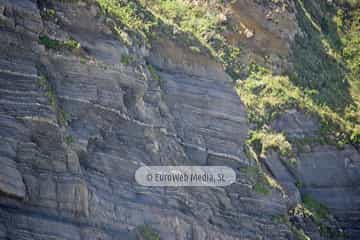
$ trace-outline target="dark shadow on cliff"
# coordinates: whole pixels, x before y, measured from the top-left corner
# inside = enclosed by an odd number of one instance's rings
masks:
[[[297,13],[297,17],[302,33],[297,35],[294,43],[292,47],[292,61],[294,65],[293,71],[290,75],[293,83],[303,89],[307,95],[313,99],[317,104],[327,106],[336,112],[342,114],[347,106],[355,104],[349,90],[350,86],[346,76],[346,70],[341,58],[341,41],[338,33],[336,23],[332,20],[336,13],[336,9],[324,0],[319,1],[299,0],[296,1]]]

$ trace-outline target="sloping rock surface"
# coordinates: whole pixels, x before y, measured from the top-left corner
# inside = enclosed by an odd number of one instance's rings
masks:
[[[317,142],[304,142],[304,139],[319,138],[320,127],[316,118],[296,110],[289,110],[274,121],[272,128],[277,131],[282,131],[291,139],[296,143],[296,156],[297,162],[293,169],[284,170],[284,163],[279,166],[273,163],[281,162],[277,153],[270,154],[267,160],[270,167],[278,180],[286,185],[291,185],[297,181],[303,194],[307,194],[313,197],[318,201],[328,207],[331,213],[333,213],[348,235],[349,239],[356,239],[359,235],[359,230],[360,190],[359,186],[360,178],[360,155],[358,150],[353,146],[347,145],[340,149],[340,148],[326,144],[321,144]],[[300,142],[295,142],[300,139]]]
[[[285,214],[287,210],[281,194],[275,191],[269,198],[253,192],[247,178],[239,169],[254,164],[245,157],[242,149],[248,130],[243,106],[233,89],[231,81],[219,66],[211,60],[198,61],[169,40],[157,43],[147,59],[158,72],[160,78],[156,79],[149,73],[143,52],[127,48],[112,35],[96,5],[82,3],[70,4],[53,2],[53,7],[56,12],[56,23],[42,19],[37,4],[33,1],[8,1],[0,0],[1,11],[0,108],[1,163],[3,167],[0,173],[0,226],[2,239],[133,239],[138,226],[148,225],[157,231],[163,239],[254,239],[257,235],[272,239],[287,239],[293,235],[286,225],[275,224],[270,218],[274,215]],[[188,165],[192,164],[227,165],[237,169],[239,181],[228,188],[147,188],[137,185],[134,180],[134,172],[139,166],[144,165]],[[72,38],[82,45],[80,54],[65,50],[47,49],[38,43],[38,37],[41,33],[62,41]],[[123,54],[136,55],[136,61],[128,65],[120,63]],[[48,82],[46,86],[39,86],[39,78]],[[60,121],[66,112],[66,122]]]

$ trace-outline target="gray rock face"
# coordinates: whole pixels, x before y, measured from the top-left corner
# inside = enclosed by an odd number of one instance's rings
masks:
[[[334,147],[326,146],[313,146],[311,152],[299,154],[299,161],[298,172],[303,186],[303,191],[313,196],[319,201],[327,206],[335,215],[347,231],[350,237],[354,237],[359,236],[360,229],[358,228],[360,199],[360,155],[357,150],[350,146],[346,146],[344,150],[339,150]],[[319,174],[312,174],[316,172]]]
[[[360,179],[360,155],[358,151],[355,147],[348,145],[341,150],[334,146],[327,145],[323,145],[315,143],[301,143],[297,150],[297,164],[291,169],[284,169],[284,165],[273,164],[281,161],[278,155],[270,154],[266,160],[269,167],[278,180],[284,184],[294,183],[298,180],[301,185],[301,190],[304,194],[308,194],[329,208],[330,212],[333,213],[341,225],[346,231],[350,239],[356,239],[359,234],[359,230],[358,225],[359,221],[360,197],[359,185]],[[282,130],[289,138],[294,140],[319,136],[320,127],[317,120],[300,112],[294,110],[289,111],[278,118],[271,126],[278,131]]]
[[[275,130],[279,132],[285,132],[289,138],[309,138],[318,136],[320,131],[320,125],[318,120],[311,116],[296,110],[289,110],[283,114],[277,119],[273,122],[271,127]]]
[[[187,62],[195,58],[178,47],[171,56],[173,49],[158,42],[164,51],[154,48],[149,58],[161,78],[157,80],[149,71],[143,55],[122,45],[111,33],[102,19],[96,6],[87,4],[68,4],[52,3],[58,18],[58,24],[40,18],[38,7],[33,1],[2,1],[1,4],[6,21],[1,29],[1,102],[0,135],[3,142],[1,146],[1,161],[5,167],[0,172],[0,191],[4,193],[0,199],[0,219],[3,239],[134,239],[136,230],[139,226],[148,225],[155,229],[163,239],[254,239],[257,235],[272,239],[289,239],[292,235],[287,226],[273,223],[270,217],[286,213],[286,206],[280,193],[274,191],[271,200],[251,191],[245,175],[238,170],[241,181],[227,188],[147,188],[137,185],[134,180],[134,172],[140,165],[189,165],[193,164],[228,165],[238,169],[252,164],[245,156],[242,149],[248,130],[243,106],[233,90],[231,81],[216,63],[203,57],[204,62]],[[63,42],[70,37],[76,39],[86,51],[78,55],[69,51],[48,50],[38,44],[37,37],[40,31]],[[122,54],[133,54],[136,62],[129,65],[120,64]],[[46,86],[39,86],[39,79],[46,79]],[[63,124],[63,115],[67,116]]]
[[[97,6],[90,3],[63,3],[54,0],[51,6],[56,12],[57,22],[40,18],[39,6],[34,1],[26,0],[10,1],[0,0],[0,164],[0,239],[112,240],[123,239],[137,239],[138,228],[145,225],[152,227],[163,239],[225,240],[240,239],[295,239],[287,224],[274,221],[274,217],[287,214],[289,201],[296,201],[296,196],[286,196],[274,189],[266,196],[253,190],[251,178],[241,170],[256,164],[245,156],[243,147],[248,131],[244,107],[233,89],[231,81],[218,64],[209,58],[191,53],[177,45],[174,41],[166,39],[159,40],[149,52],[143,49],[126,47],[112,34]],[[237,183],[225,188],[153,188],[141,187],[135,183],[134,174],[137,168],[143,165],[224,165],[233,167],[237,173]],[[62,41],[73,38],[82,45],[78,53],[66,50],[47,49],[37,42],[40,33]],[[350,180],[357,181],[358,172],[349,170],[355,159],[345,161],[349,169],[338,170],[347,172],[348,178],[339,181],[339,186],[348,186]],[[304,163],[299,168],[305,179],[307,168],[306,159],[315,157],[303,155]],[[278,171],[274,176],[292,183],[291,176]],[[136,60],[128,64],[121,64],[122,55],[130,55]],[[317,183],[309,178],[309,192]],[[152,65],[156,70],[158,78],[149,69],[148,64]],[[355,210],[357,202],[352,202]]]
[[[6,194],[21,198],[25,198],[25,186],[22,180],[22,176],[21,175],[17,169],[14,161],[5,157],[2,157],[1,160],[2,167],[0,171],[1,180],[0,181],[0,188],[2,193]]]
[[[159,69],[160,87],[163,92],[163,96],[172,118],[177,136],[180,140],[192,163],[217,165],[225,162],[223,161],[248,164],[243,151],[243,144],[247,136],[248,129],[244,107],[233,89],[233,84],[229,77],[224,74],[220,65],[210,61],[202,56],[191,55],[187,56],[185,51],[172,43],[164,42],[155,44],[152,50],[155,53],[151,56],[150,61],[155,67]]]
[[[263,160],[266,166],[269,170],[271,174],[281,185],[283,189],[286,193],[288,197],[288,201],[287,206],[288,204],[289,209],[293,208],[301,202],[301,196],[299,190],[296,185],[297,183],[296,177],[289,168],[289,167],[284,161],[278,153],[274,151],[269,151],[266,158]]]

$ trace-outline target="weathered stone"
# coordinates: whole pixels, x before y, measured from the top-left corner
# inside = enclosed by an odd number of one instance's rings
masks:
[[[16,167],[16,163],[12,160],[8,158],[4,157],[0,157],[0,163],[2,167],[0,169],[0,192],[1,192],[8,195],[20,198],[24,198],[26,193],[25,192],[25,186],[23,182],[22,177],[19,171],[18,171]]]
[[[320,127],[319,120],[312,116],[296,110],[288,110],[280,116],[273,122],[271,127],[275,130],[281,132],[285,132],[289,138],[299,138],[297,139],[316,137],[319,135]]]
[[[303,186],[303,191],[309,194],[329,208],[340,221],[341,224],[350,236],[357,236],[360,230],[355,223],[359,221],[360,191],[358,184],[360,180],[360,155],[354,147],[350,146],[346,146],[343,150],[339,150],[335,147],[318,145],[313,147],[313,151],[309,153],[300,153],[299,158],[298,172]],[[315,172],[318,174],[313,174]]]
[[[264,160],[267,167],[270,171],[272,176],[280,183],[287,196],[289,207],[290,208],[294,207],[295,206],[299,203],[301,202],[301,198],[300,193],[297,187],[296,186],[296,180],[289,169],[290,167],[294,167],[289,164],[284,163],[280,156],[277,152],[273,151],[269,151],[267,154],[266,158]]]

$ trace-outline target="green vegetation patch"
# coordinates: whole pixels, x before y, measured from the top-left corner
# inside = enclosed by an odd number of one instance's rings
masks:
[[[274,149],[279,150],[280,154],[284,156],[289,156],[291,153],[291,149],[292,151],[291,145],[286,139],[285,135],[281,133],[277,133],[265,131],[259,131],[261,130],[257,131],[252,131],[250,134],[250,138],[247,140],[248,144],[252,145],[256,150],[259,156],[260,155],[265,156],[268,149]]]
[[[138,226],[138,231],[141,238],[139,239],[148,240],[160,240],[160,238],[159,234],[156,233],[152,228],[147,225],[143,225],[139,227]]]
[[[308,236],[306,234],[303,230],[304,229],[299,229],[293,226],[292,225],[291,229],[293,233],[296,240],[310,240],[312,239]]]
[[[150,64],[147,64],[147,67],[152,78],[153,79],[160,83],[161,85],[161,79],[155,68]]]
[[[125,54],[121,55],[121,57],[120,62],[125,65],[130,65],[134,63],[136,61],[135,58],[130,55],[126,54]]]
[[[54,39],[51,38],[45,35],[41,35],[40,37],[39,35],[39,43],[43,45],[48,49],[60,50],[63,49],[73,50],[80,49],[80,43],[73,39],[70,39],[66,41],[62,41]]]
[[[324,1],[297,0],[296,3],[299,10],[297,18],[300,26],[305,34],[297,35],[295,43],[293,47],[293,55],[291,60],[294,62],[294,70],[290,75],[290,81],[303,92],[306,98],[312,101],[314,108],[323,119],[324,128],[331,137],[340,144],[351,143],[359,144],[360,140],[360,79],[359,75],[360,63],[360,36],[359,32],[360,28],[360,18],[358,9],[352,7],[356,6],[358,1],[336,1],[332,3]]]
[[[135,37],[148,43],[150,39],[156,39],[158,35],[166,35],[167,37],[176,36],[176,41],[187,46],[192,52],[197,53],[205,52],[210,54],[223,64],[228,73],[235,79],[240,74],[241,66],[239,62],[240,50],[237,46],[233,46],[226,41],[222,34],[229,27],[223,19],[222,10],[225,3],[222,1],[217,1],[212,5],[207,4],[200,6],[180,0],[145,0],[132,1],[118,0],[97,0],[104,13],[109,14],[119,21],[113,27],[114,31],[124,43],[130,44],[134,41],[129,40],[129,32]]]
[[[58,105],[57,100],[55,93],[53,89],[49,83],[47,78],[46,77],[42,75],[43,76],[39,76],[37,80],[37,85],[45,92],[45,96],[49,99],[51,107],[55,110],[56,110]]]
[[[286,224],[290,229],[294,236],[295,240],[311,240],[311,238],[305,233],[303,229],[299,228],[299,227],[294,225],[290,220],[289,215],[278,215],[272,217],[272,221],[277,224]],[[303,211],[303,208],[300,204],[293,209],[302,209]],[[303,215],[298,215],[298,217],[302,218],[305,216]],[[294,212],[292,212],[291,215],[294,215]]]
[[[258,129],[251,137],[250,141],[261,140],[265,151],[267,146],[275,146],[281,140],[279,148],[286,145],[285,149],[289,149],[285,137],[266,131],[268,125],[287,109],[299,109],[304,112],[318,117],[322,123],[321,134],[315,141],[322,143],[334,144],[341,147],[349,143],[359,144],[360,140],[360,113],[359,109],[360,87],[360,18],[357,11],[348,15],[340,8],[335,8],[324,1],[315,2],[307,0],[297,0],[299,25],[306,34],[297,36],[291,59],[294,63],[294,69],[289,75],[275,76],[270,71],[259,66],[255,63],[249,66],[249,75],[245,80],[237,82],[236,87],[239,95],[246,106],[249,121],[256,124]],[[284,153],[287,151],[278,149]],[[258,153],[264,153],[261,149]]]
[[[51,19],[55,17],[56,15],[56,11],[53,9],[45,9],[41,11],[41,17],[48,20],[49,19]]]
[[[61,42],[57,40],[52,39],[45,35],[41,35],[43,36],[39,36],[39,43],[45,46],[46,48],[51,49],[57,49],[61,46]]]
[[[54,90],[46,76],[42,75],[38,77],[37,82],[38,87],[42,89],[44,91],[45,95],[48,99],[51,107],[57,115],[57,118],[61,126],[67,126],[70,117],[68,113],[67,113],[62,109],[59,106],[56,94]]]
[[[117,21],[113,27],[114,28],[114,32],[118,34],[119,38],[123,40],[127,44],[133,44],[128,35],[128,32],[133,34],[133,38],[134,37],[140,40],[148,41],[152,33],[151,29],[158,24],[157,23],[156,19],[145,9],[140,5],[138,1],[116,0],[96,0],[99,5],[105,14],[107,14],[115,18]]]
[[[270,194],[271,192],[271,191],[267,185],[262,182],[256,182],[256,184],[254,186],[254,191],[255,191],[261,194],[266,195]]]
[[[345,25],[344,30],[346,33],[342,39],[344,47],[343,46],[342,52],[348,71],[348,79],[350,86],[349,92],[357,106],[352,105],[348,106],[345,112],[346,116],[345,117],[351,121],[359,123],[360,121],[360,86],[360,11],[352,11],[348,17],[348,20],[344,19]]]
[[[334,220],[328,211],[327,207],[317,201],[309,195],[305,195],[302,199],[304,204],[299,204],[288,212],[291,216],[295,216],[299,218],[304,218],[302,219],[308,218],[312,219],[317,226],[321,236],[329,238],[337,238],[344,239],[345,235],[341,228],[336,227],[336,223],[334,227]],[[296,234],[296,230],[294,233]],[[295,230],[297,229],[292,229]]]
[[[282,190],[278,184],[270,177],[264,172],[260,166],[250,166],[242,169],[243,172],[252,183],[252,189],[256,192],[263,195],[270,195],[271,193],[271,189],[279,189],[281,192]]]
[[[255,123],[260,128],[271,123],[281,113],[288,109],[296,108],[319,117],[322,123],[321,133],[326,139],[328,143],[343,145],[350,142],[358,142],[360,134],[360,125],[352,121],[344,119],[342,115],[326,105],[322,105],[309,96],[314,92],[308,89],[302,89],[294,84],[287,76],[274,76],[267,70],[257,66],[251,66],[250,77],[244,81],[238,81],[236,87],[239,95],[247,108],[249,121]]]
[[[328,218],[329,214],[329,212],[326,206],[318,202],[313,198],[309,195],[306,195],[302,198],[304,206],[309,210],[310,210],[316,222],[320,222],[325,219]]]
[[[238,77],[242,69],[239,58],[241,52],[239,47],[229,44],[223,35],[223,33],[231,27],[226,21],[226,17],[223,13],[226,4],[222,1],[214,1],[210,3],[199,5],[189,2],[178,0],[152,0],[148,1],[142,0],[141,2],[143,6],[147,7],[152,13],[169,25],[173,25],[180,29],[181,31],[189,33],[199,41],[203,47],[207,48],[212,55],[221,62],[228,73],[235,79]],[[201,52],[201,48],[194,46],[190,46],[191,51],[199,53]]]
[[[250,75],[245,81],[237,81],[236,87],[239,95],[246,106],[248,111],[248,118],[250,122],[255,123],[260,127],[274,120],[278,116],[279,112],[296,107],[298,100],[302,98],[302,92],[292,84],[286,76],[274,76],[269,71],[254,64],[250,66]]]
[[[69,145],[71,145],[75,143],[75,138],[73,136],[69,135],[65,137],[65,142]]]

